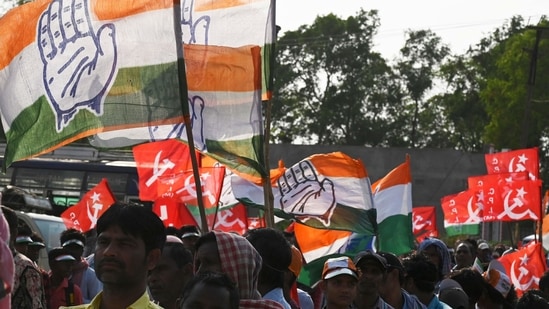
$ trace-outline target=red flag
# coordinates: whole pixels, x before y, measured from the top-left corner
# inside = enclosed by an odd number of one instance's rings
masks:
[[[155,200],[152,210],[156,213],[163,222],[166,227],[172,226],[178,228],[184,225],[198,225],[193,217],[183,203],[174,198],[162,197]]]
[[[505,268],[508,275],[519,297],[526,291],[530,289],[537,289],[540,278],[547,268],[547,266],[542,247],[540,243],[531,242],[531,244],[515,252],[504,255],[498,259]]]
[[[533,147],[535,148],[521,149],[512,151],[489,154],[485,154],[485,161],[488,173],[491,174],[521,172],[528,172],[530,179],[535,180],[539,178],[539,160],[538,147]]]
[[[223,231],[228,232],[235,232],[241,235],[245,234],[248,229],[248,223],[247,212],[245,206],[239,203],[233,206],[221,208],[218,212],[217,217],[215,221],[215,225],[214,229]]]
[[[173,197],[185,204],[197,222],[201,222],[198,207],[197,195],[193,172],[188,171],[182,173],[163,176],[159,177],[158,184],[158,195],[165,197]],[[199,169],[202,192],[203,203],[205,210],[209,227],[212,228],[220,197],[225,173],[225,167],[203,167]]]
[[[503,212],[503,203],[502,194],[509,191],[511,184],[515,181],[521,181],[528,180],[528,175],[525,171],[520,173],[508,173],[492,174],[468,177],[468,185],[469,189],[475,191],[477,194],[477,202],[482,208],[482,220],[485,222],[494,221],[498,221],[500,220],[496,217]]]
[[[248,217],[248,221],[247,219],[248,225],[248,229],[256,229],[264,227],[266,227],[265,218],[263,217]]]
[[[70,207],[61,214],[61,215],[67,228],[74,228],[83,232],[86,232],[95,227],[97,220],[116,200],[109,187],[106,178],[103,178],[98,185],[95,186],[92,190],[88,191],[78,203]]]
[[[525,181],[515,181],[510,183],[507,191],[500,191],[503,202],[502,208],[503,206],[502,212],[497,215],[497,220],[506,221],[529,220],[527,219],[536,220],[541,220],[541,200],[540,193],[541,181],[537,180],[527,180]]]
[[[187,145],[175,139],[170,139],[162,141],[147,143],[133,147],[133,153],[139,178],[139,198],[144,201],[154,201],[157,197],[158,190],[157,185],[158,179],[164,175],[170,175],[180,173],[192,169],[190,155],[190,151]]]
[[[482,209],[476,201],[477,197],[473,190],[466,190],[453,195],[444,196],[441,200],[441,204],[444,215],[445,225],[452,224],[470,224],[482,222]]]
[[[419,243],[422,240],[427,237],[438,237],[438,232],[436,222],[436,210],[434,206],[423,206],[421,207],[413,207],[412,212],[413,233]]]

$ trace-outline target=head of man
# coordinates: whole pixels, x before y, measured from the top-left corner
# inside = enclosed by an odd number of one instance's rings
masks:
[[[193,260],[191,252],[185,248],[181,242],[166,242],[163,249],[161,258],[153,269],[148,273],[148,287],[153,299],[158,302],[164,308],[174,308],[177,300],[181,294],[187,282],[192,278],[193,274],[192,266]]]
[[[405,272],[404,289],[409,293],[418,296],[419,299],[423,301],[424,297],[430,301],[430,299],[434,293],[436,283],[438,279],[436,266],[426,257],[420,254],[416,254],[404,259],[403,264]]]
[[[324,293],[328,308],[348,308],[353,302],[356,296],[358,277],[358,272],[356,267],[349,257],[343,256],[344,257],[330,258],[325,262],[322,274],[322,279],[320,286]]]
[[[40,253],[41,250],[45,248],[45,245],[43,240],[35,231],[31,236],[32,242],[27,245],[27,257],[33,261],[36,262],[38,261]]]
[[[48,253],[48,260],[49,266],[51,270],[51,274],[59,279],[64,278],[69,278],[72,272],[72,268],[76,260],[70,253],[69,251],[61,247],[57,247],[52,249]]]
[[[383,297],[392,293],[396,292],[400,293],[402,287],[404,283],[404,268],[401,261],[397,256],[392,253],[380,251],[376,253],[387,260],[387,274],[385,279],[381,287],[380,291],[380,295]]]
[[[182,227],[181,228],[179,232],[181,235],[181,239],[184,245],[190,252],[194,254],[195,250],[195,245],[197,241],[201,235],[197,227],[193,225],[186,225]]]
[[[201,272],[191,279],[184,289],[180,302],[180,308],[183,309],[191,308],[196,309],[239,309],[239,296],[237,287],[226,274],[211,272]]]
[[[95,252],[95,269],[97,277],[103,282],[105,290],[111,287],[136,287],[140,290],[146,288],[148,270],[152,270],[160,258],[162,249],[166,240],[165,226],[158,216],[148,209],[142,206],[128,204],[120,202],[116,202],[98,219],[96,227],[98,236],[97,237]]]
[[[474,264],[473,263],[475,258],[471,244],[465,241],[462,241],[457,245],[455,253],[456,269],[460,269],[462,268],[469,267]]]
[[[28,248],[28,244],[32,243],[31,233],[32,235],[32,233],[30,229],[26,228],[18,228],[18,232],[16,237],[15,240],[15,248],[18,252],[22,254],[27,255]]]
[[[379,290],[387,275],[387,263],[386,259],[374,252],[368,251],[364,251],[357,254],[354,261],[359,274],[357,290],[358,295],[359,294],[379,295]]]
[[[60,242],[63,247],[64,248],[69,251],[72,256],[77,260],[75,261],[80,261],[82,257],[84,250],[86,240],[85,235],[81,232],[73,228],[71,228],[64,231],[60,234]]]
[[[259,275],[258,288],[261,294],[263,295],[275,288],[282,288],[284,284],[284,275],[291,263],[292,257],[291,245],[284,236],[282,232],[273,228],[262,228],[250,230],[247,235],[246,238],[254,247],[262,257],[262,267]]]

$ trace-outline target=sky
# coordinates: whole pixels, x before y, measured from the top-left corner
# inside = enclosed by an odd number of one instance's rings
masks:
[[[454,53],[461,54],[465,52],[470,45],[474,45],[493,31],[503,25],[514,16],[521,15],[528,24],[535,25],[543,15],[549,16],[549,0],[464,0],[458,1],[436,0],[419,0],[415,1],[405,0],[276,0],[276,24],[281,27],[280,37],[285,31],[296,30],[299,26],[312,24],[317,16],[322,16],[332,13],[343,19],[355,15],[361,8],[367,11],[376,9],[380,20],[380,27],[377,34],[374,38],[375,49],[387,59],[392,59],[397,56],[400,48],[404,46],[406,30],[415,30],[430,29],[442,38],[443,43],[448,44]]]

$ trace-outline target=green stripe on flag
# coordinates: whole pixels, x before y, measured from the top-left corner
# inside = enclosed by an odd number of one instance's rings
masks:
[[[446,232],[447,236],[466,235],[479,235],[480,233],[480,224],[476,223],[478,224],[467,224],[453,225],[445,227]]]
[[[390,216],[378,224],[378,236],[379,250],[382,251],[394,253],[396,255],[406,254],[414,249],[414,237],[412,231],[412,215],[411,213],[407,215],[396,215]]]
[[[207,155],[217,160],[228,167],[241,173],[258,177],[262,177],[267,174],[264,167],[263,142],[263,135],[258,135],[247,139],[224,141],[206,140],[205,144],[208,150]]]

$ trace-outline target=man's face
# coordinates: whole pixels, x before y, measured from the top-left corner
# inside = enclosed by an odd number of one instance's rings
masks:
[[[359,271],[358,289],[358,293],[369,294],[379,294],[379,289],[384,279],[386,273],[376,261],[369,259],[363,259],[356,265]]]
[[[198,249],[195,255],[195,264],[194,268],[197,273],[206,271],[217,272],[223,272],[222,270],[221,263],[217,246],[216,242],[208,242],[201,245]]]
[[[68,278],[69,278],[72,273],[73,266],[75,263],[75,261],[59,261],[52,263],[51,271],[54,273],[58,274],[63,277]]]
[[[27,252],[26,256],[33,261],[36,262],[38,261],[40,250],[44,248],[40,246],[28,246],[27,248]]]
[[[435,246],[433,245],[431,245],[429,246],[423,250],[423,254],[433,263],[434,263],[438,271],[439,268],[440,270],[441,261],[440,256]]]
[[[153,299],[159,302],[161,306],[168,307],[166,304],[174,303],[180,295],[186,283],[192,275],[192,266],[189,264],[179,268],[177,264],[170,255],[170,249],[164,249],[161,258],[153,269],[149,272],[148,279],[148,285]]]
[[[63,247],[65,249],[77,260],[75,261],[80,261],[83,254],[84,249],[82,246],[72,243],[74,244],[69,244]]]
[[[330,307],[337,307],[341,308],[350,306],[353,302],[356,296],[357,290],[357,279],[349,275],[340,275],[335,277],[328,279],[322,281],[322,285],[326,299],[326,301]]]
[[[95,269],[98,279],[106,285],[133,286],[137,284],[145,284],[148,271],[154,267],[160,255],[160,251],[156,249],[151,250],[147,255],[145,252],[145,245],[142,239],[125,233],[117,226],[111,226],[100,234],[97,239],[95,251]]]
[[[456,249],[455,258],[457,266],[461,268],[462,267],[468,267],[472,265],[473,263],[473,257],[470,248],[467,244],[461,243]]]
[[[181,306],[182,309],[192,308],[193,309],[231,309],[230,294],[228,289],[221,287],[204,285],[203,283],[199,283],[191,290],[187,298],[186,298]]]

